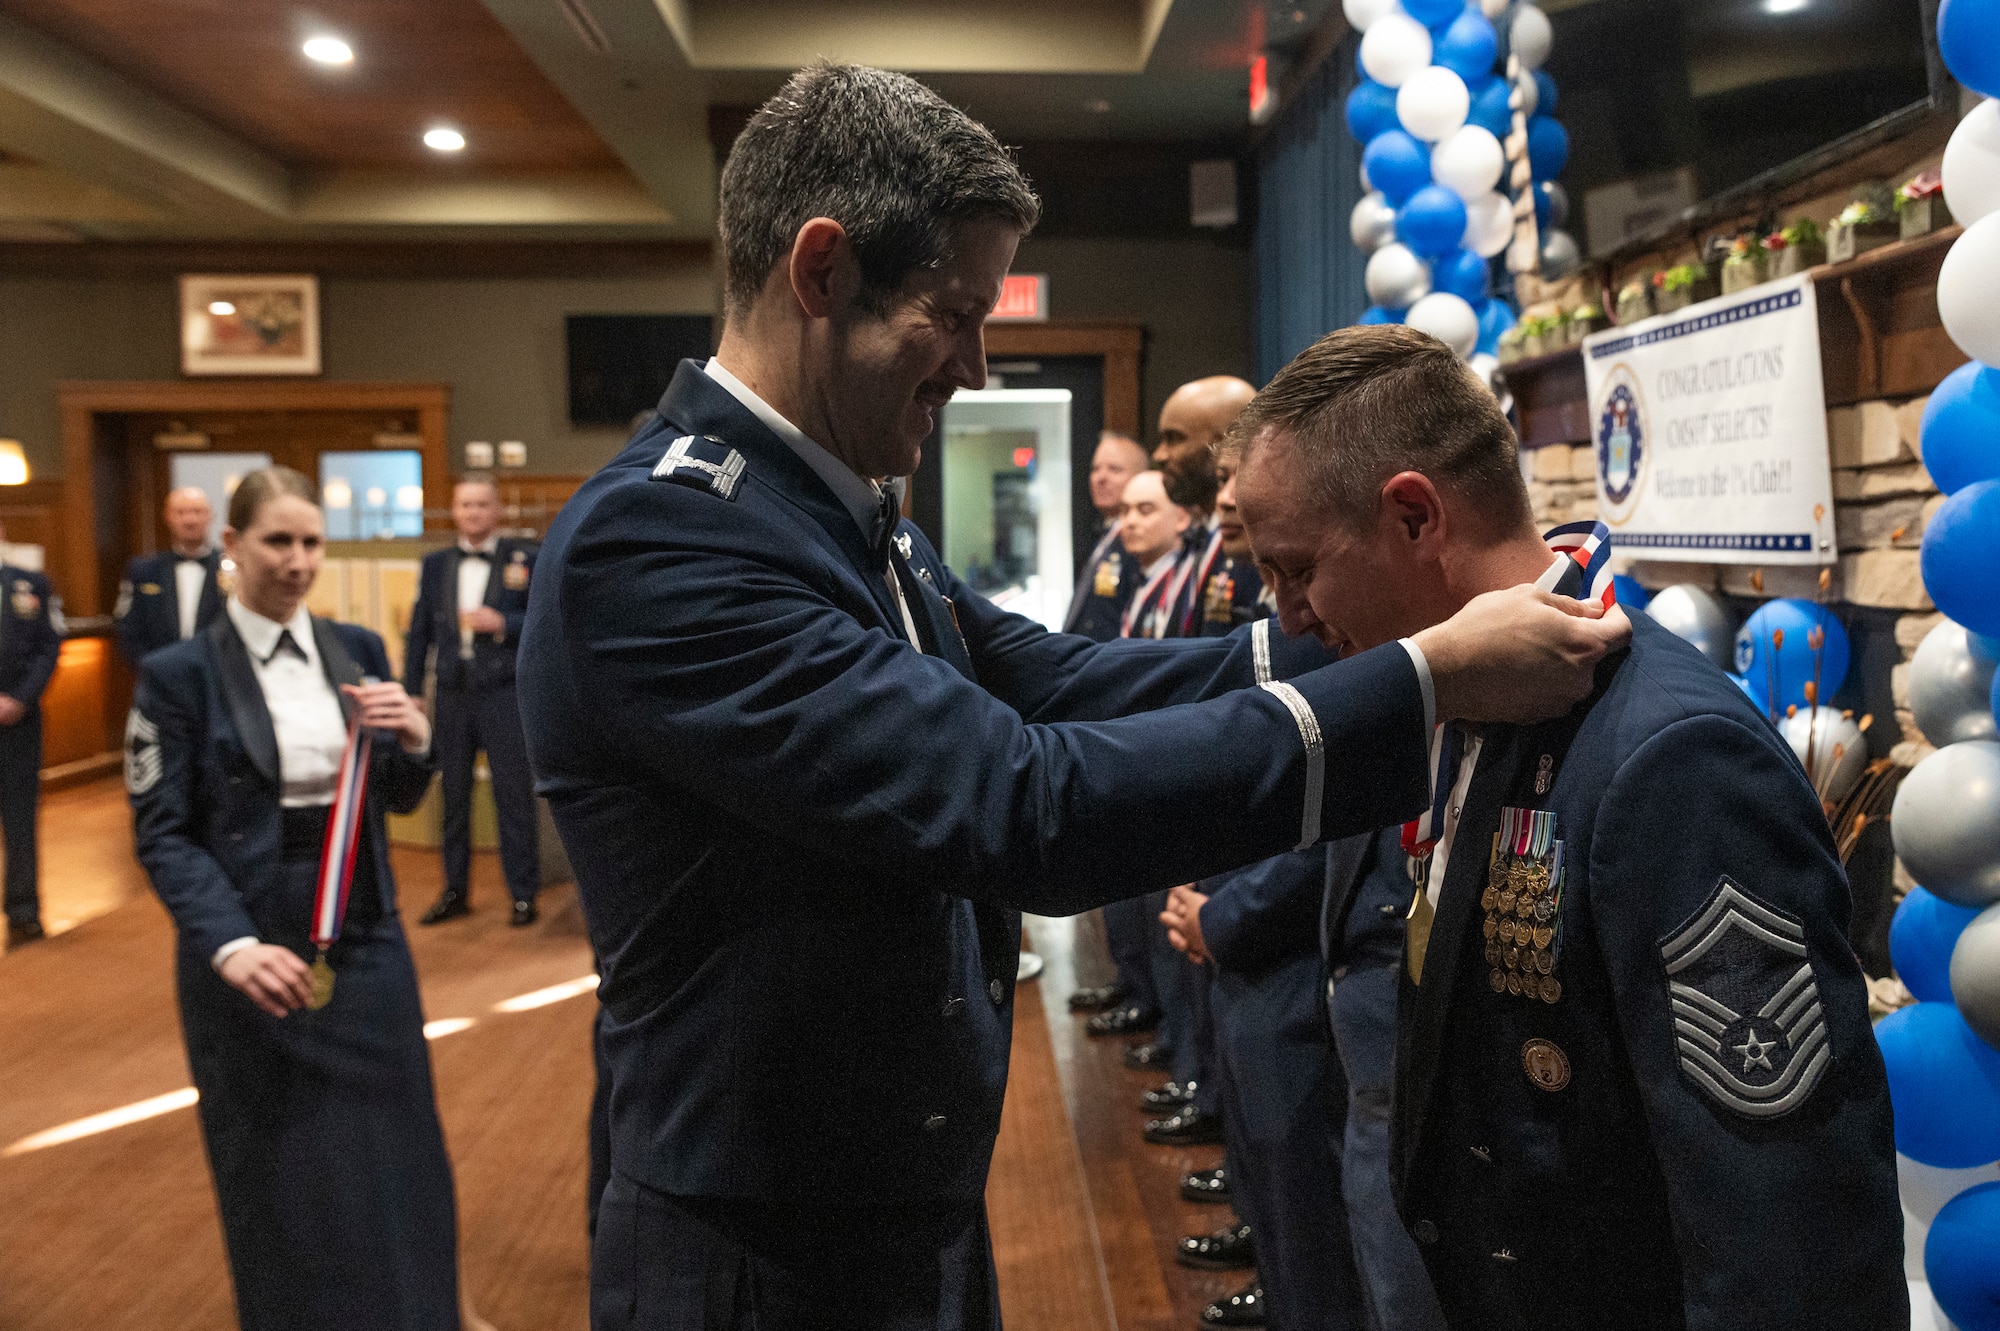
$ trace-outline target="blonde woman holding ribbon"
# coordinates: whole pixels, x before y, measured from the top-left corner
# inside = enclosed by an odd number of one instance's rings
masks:
[[[323,559],[323,519],[311,481],[286,467],[248,474],[232,495],[223,544],[237,571],[226,612],[195,637],[152,654],[143,665],[127,735],[127,772],[139,856],[178,929],[177,982],[184,1033],[244,1331],[457,1331],[460,1325],[453,1184],[435,1101],[416,977],[397,912],[383,817],[418,805],[432,776],[429,722],[393,676],[380,637],[366,629],[313,617],[304,606]]]

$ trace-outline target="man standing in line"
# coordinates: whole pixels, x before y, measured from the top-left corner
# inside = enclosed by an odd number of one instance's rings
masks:
[[[5,851],[4,900],[9,948],[45,937],[39,913],[37,829],[43,738],[40,699],[56,667],[61,645],[59,605],[54,601],[47,578],[41,572],[0,564],[0,664],[0,829]],[[0,544],[5,542],[5,527],[0,525]]]
[[[540,874],[537,814],[515,685],[516,661],[536,553],[534,543],[497,536],[502,514],[497,484],[488,476],[463,477],[454,488],[452,515],[458,538],[452,547],[425,556],[406,644],[405,687],[412,696],[421,696],[434,653],[434,747],[442,775],[444,891],[419,921],[428,925],[468,915],[471,847],[471,808],[476,754],[485,751],[496,808],[503,873],[512,902],[511,925],[524,926],[536,921]]]
[[[682,362],[650,428],[579,489],[550,529],[525,631],[521,689],[536,773],[570,853],[602,971],[613,1156],[592,1252],[595,1331],[998,1328],[999,1310],[983,1198],[1005,1090],[1022,909],[1064,915],[1412,815],[1422,803],[1429,718],[1546,716],[1584,694],[1592,664],[1628,631],[1620,620],[1521,587],[1480,600],[1453,622],[1346,662],[1251,628],[1226,639],[1094,644],[1001,611],[951,573],[900,507],[900,490],[946,401],[985,382],[982,325],[1040,205],[993,135],[905,75],[825,63],[797,73],[748,123],[725,163],[719,196],[727,324],[713,359]]]
[[[1102,642],[1118,636],[1120,618],[1139,580],[1137,566],[1126,557],[1118,539],[1122,498],[1126,484],[1149,465],[1146,453],[1136,440],[1105,430],[1094,453],[1089,478],[1091,501],[1100,517],[1101,535],[1083,563],[1063,629]]]
[[[130,560],[120,585],[114,614],[117,641],[128,662],[135,667],[152,651],[191,637],[220,615],[227,592],[220,584],[222,555],[210,541],[212,508],[204,490],[189,485],[172,491],[165,500],[163,514],[170,538],[169,549]]]
[[[1397,1016],[1392,1183],[1449,1325],[1504,1331],[1737,1331],[1877,1331],[1909,1324],[1889,1092],[1848,930],[1849,891],[1820,802],[1788,747],[1728,678],[1685,643],[1641,615],[1628,648],[1603,659],[1591,697],[1544,724],[1441,725],[1434,739],[1431,807],[1403,833],[1412,885]],[[1399,325],[1329,333],[1278,374],[1239,420],[1238,500],[1286,629],[1359,654],[1449,615],[1481,593],[1530,581],[1557,595],[1598,600],[1609,593],[1603,530],[1537,535],[1518,466],[1518,442],[1488,388],[1439,341]]]

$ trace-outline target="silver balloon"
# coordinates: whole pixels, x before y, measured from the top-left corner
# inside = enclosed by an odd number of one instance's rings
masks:
[[[1392,242],[1375,251],[1367,261],[1364,271],[1364,284],[1371,302],[1387,309],[1406,309],[1431,291],[1431,269],[1403,243]]]
[[[1549,200],[1549,225],[1553,230],[1564,227],[1568,218],[1569,206],[1566,190],[1558,181],[1548,181],[1545,185]]]
[[[1734,645],[1734,624],[1732,615],[1711,592],[1691,584],[1675,584],[1661,590],[1647,605],[1645,613],[1671,632],[1689,642],[1725,672],[1732,668]]]
[[[1552,282],[1561,281],[1577,271],[1582,261],[1581,252],[1574,238],[1564,231],[1552,229],[1544,232],[1540,254],[1540,275],[1543,280]]]
[[[1915,722],[1930,743],[1941,748],[1961,741],[1999,739],[1991,700],[1996,661],[1983,650],[1985,645],[1960,625],[1946,619],[1927,634],[1912,658],[1909,682],[1909,699]]]
[[[1802,764],[1808,764],[1813,783],[1822,800],[1837,805],[1860,783],[1870,760],[1863,731],[1852,718],[1835,709],[1822,706],[1807,710],[1802,708],[1784,719],[1779,728]]]
[[[1350,222],[1350,233],[1353,243],[1365,253],[1371,253],[1394,240],[1396,232],[1396,211],[1380,191],[1372,191],[1360,199],[1351,213]]]
[[[1951,997],[1969,1026],[1990,1045],[2000,1050],[2000,904],[1986,909],[1966,926],[1955,945],[1950,964]]]
[[[1921,761],[1900,785],[1892,807],[1891,822],[1895,851],[1909,875],[1937,896],[1960,906],[1984,906],[2000,900],[2000,741],[1967,741],[1941,748]]]

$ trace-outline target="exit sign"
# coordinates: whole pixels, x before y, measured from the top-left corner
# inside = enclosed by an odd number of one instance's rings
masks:
[[[1048,317],[1047,298],[1048,280],[1046,275],[1022,274],[1011,274],[1004,278],[1002,292],[997,303],[988,317],[993,321],[1045,321]]]

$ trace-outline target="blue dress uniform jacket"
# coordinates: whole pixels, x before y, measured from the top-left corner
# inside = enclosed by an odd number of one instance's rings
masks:
[[[32,712],[38,708],[39,700],[54,672],[60,653],[61,637],[55,625],[50,583],[42,573],[0,564],[0,591],[6,599],[0,605],[0,693],[15,698]]]
[[[1066,631],[1099,642],[1107,642],[1120,637],[1125,613],[1144,579],[1138,564],[1115,537],[1100,558],[1091,562],[1080,581],[1068,619]]]
[[[421,696],[434,648],[438,688],[483,689],[514,682],[520,639],[527,609],[532,571],[539,546],[529,541],[501,537],[493,553],[484,604],[500,613],[506,628],[497,640],[492,634],[475,634],[470,662],[459,656],[458,575],[462,554],[457,544],[425,556],[421,563],[418,600],[413,607],[405,651],[404,687],[413,696]]]
[[[1198,588],[1192,586],[1187,594],[1193,599],[1187,610],[1193,619],[1195,636],[1208,637],[1225,636],[1236,629],[1271,615],[1271,609],[1263,600],[1264,588],[1252,560],[1226,555],[1220,556]]]
[[[4,901],[7,919],[23,924],[39,921],[37,821],[42,753],[42,718],[38,703],[57,665],[61,644],[48,581],[41,573],[0,565],[0,691],[25,705],[25,714],[12,725],[0,728],[0,829],[4,829],[6,855]]]
[[[1883,1065],[1869,1027],[1862,973],[1846,938],[1850,895],[1824,816],[1791,751],[1738,689],[1690,646],[1638,615],[1630,649],[1603,663],[1595,696],[1566,718],[1537,727],[1489,727],[1470,785],[1418,984],[1403,983],[1396,1096],[1395,1173],[1402,1213],[1423,1252],[1451,1325],[1492,1331],[1606,1328],[1712,1331],[1880,1331],[1909,1325],[1890,1106]],[[1555,922],[1555,1002],[1500,992],[1490,982],[1508,963],[1485,953],[1489,848],[1507,806],[1552,811],[1566,864]]]
[[[900,522],[889,545],[925,649],[912,651],[881,564],[849,512],[804,461],[692,362],[683,362],[650,427],[576,493],[548,533],[520,657],[523,710],[534,767],[574,866],[603,977],[614,1169],[653,1189],[685,1196],[976,1203],[982,1196],[1007,1073],[1019,907],[1060,915],[1266,857],[1300,841],[1307,773],[1297,720],[1271,688],[1250,688],[1262,642],[1279,677],[1320,652],[1248,631],[1225,641],[1088,643],[999,610],[953,576],[913,524]],[[1420,685],[1400,646],[1292,678],[1330,753],[1318,828],[1330,834],[1403,816],[1422,801]],[[1119,721],[1102,719],[1220,694],[1209,705]]]
[[[117,641],[127,660],[136,667],[151,652],[181,641],[176,570],[180,560],[171,549],[135,558],[129,562],[121,582],[114,618]],[[196,609],[195,628],[198,634],[223,611],[224,597],[217,580],[222,557],[220,551],[212,548],[200,561],[206,571]]]

